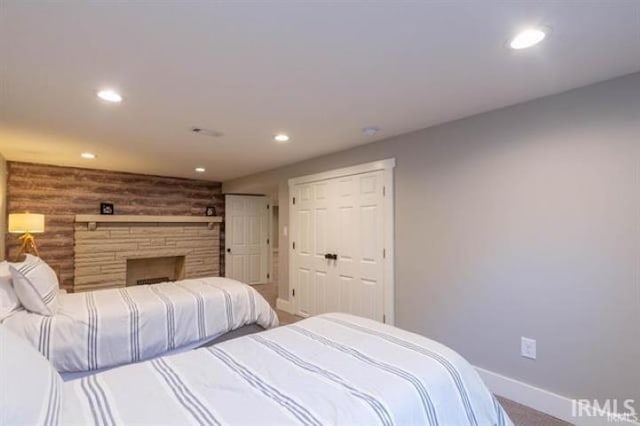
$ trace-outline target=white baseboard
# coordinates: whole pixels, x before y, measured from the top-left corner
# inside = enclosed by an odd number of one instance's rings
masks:
[[[293,304],[289,301],[284,299],[278,298],[277,297],[276,304],[276,308],[291,314],[294,314]]]
[[[487,386],[493,393],[550,415],[578,426],[640,426],[639,422],[619,417],[613,420],[612,413],[593,408],[582,413],[590,412],[596,415],[590,416],[573,416],[573,409],[574,400],[499,374],[477,367],[476,369]]]

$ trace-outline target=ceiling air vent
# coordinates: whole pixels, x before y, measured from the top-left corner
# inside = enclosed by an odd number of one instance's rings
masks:
[[[197,134],[204,135],[212,137],[219,137],[223,136],[223,133],[216,130],[199,127],[193,127],[189,130],[194,133]]]

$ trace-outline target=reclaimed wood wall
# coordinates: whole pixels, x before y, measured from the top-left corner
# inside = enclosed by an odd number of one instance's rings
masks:
[[[187,215],[204,216],[206,206],[215,205],[217,216],[224,216],[224,198],[221,188],[221,183],[187,179],[152,176],[110,171],[64,167],[28,163],[8,162],[7,207],[8,212],[28,212],[45,214],[45,233],[37,235],[36,239],[41,257],[57,271],[61,280],[61,288],[73,289],[74,259],[74,220],[76,214],[100,214],[100,202],[109,202],[115,205],[115,214],[167,215]],[[19,248],[18,235],[6,233],[7,258],[13,260]],[[220,234],[220,273],[224,276],[224,222]]]

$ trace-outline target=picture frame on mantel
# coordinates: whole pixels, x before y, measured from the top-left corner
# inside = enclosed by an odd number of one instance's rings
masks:
[[[100,214],[103,215],[113,215],[115,210],[114,209],[114,204],[112,203],[103,202],[101,203],[100,204]]]

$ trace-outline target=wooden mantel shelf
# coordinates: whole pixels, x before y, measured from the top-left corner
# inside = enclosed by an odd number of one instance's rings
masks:
[[[98,222],[121,223],[199,223],[222,222],[222,217],[218,216],[164,216],[142,215],[76,215],[75,222]]]
[[[88,223],[89,229],[95,230],[97,223],[205,223],[209,224],[210,229],[215,223],[219,223],[223,221],[222,217],[218,216],[166,216],[144,215],[75,215],[75,222],[82,223]]]

